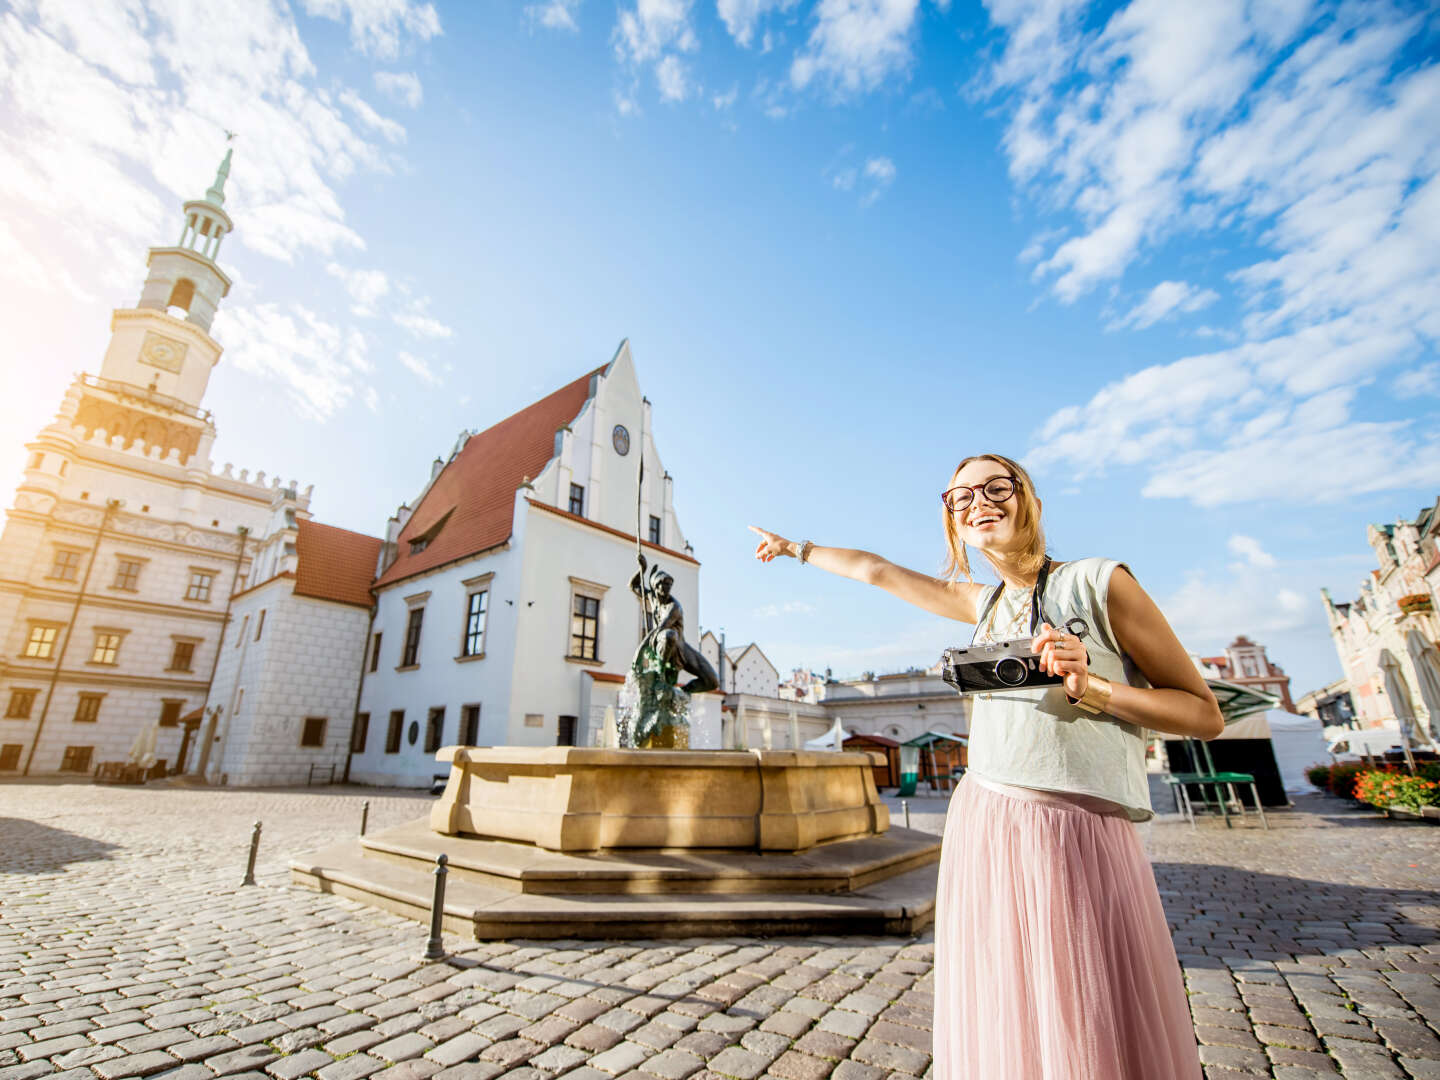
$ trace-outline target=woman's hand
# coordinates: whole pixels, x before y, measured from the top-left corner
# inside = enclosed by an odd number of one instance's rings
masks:
[[[1079,638],[1062,628],[1055,628],[1043,622],[1040,633],[1032,641],[1032,652],[1040,654],[1040,667],[1045,674],[1062,676],[1065,691],[1072,700],[1080,699],[1088,688],[1089,679],[1088,664],[1088,654]]]
[[[750,530],[760,536],[761,540],[756,549],[754,557],[763,562],[768,562],[781,555],[794,556],[796,545],[792,542],[774,533],[749,525]]]

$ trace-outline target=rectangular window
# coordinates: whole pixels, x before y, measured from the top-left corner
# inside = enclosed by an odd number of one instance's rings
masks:
[[[407,623],[406,636],[401,667],[407,667],[415,666],[418,662],[418,655],[424,611],[424,607],[417,607],[410,610]]]
[[[186,641],[175,641],[172,656],[168,670],[187,672],[192,671],[195,643]]]
[[[404,715],[404,710],[395,710],[390,713],[386,739],[385,754],[397,754],[400,750]]]
[[[462,654],[466,656],[478,656],[484,652],[484,637],[485,633],[488,591],[483,590],[471,593],[468,597],[465,635]]]
[[[138,591],[138,580],[142,567],[141,561],[121,558],[118,562],[116,575],[112,588],[130,591]]]
[[[191,570],[189,584],[184,598],[193,601],[206,602],[210,601],[210,595],[214,574],[206,571]]]
[[[21,754],[24,747],[20,744],[6,744],[0,747],[0,771],[11,771],[19,769]]]
[[[364,753],[368,738],[368,728],[370,717],[368,713],[358,713],[352,730],[351,753]]]
[[[656,545],[660,545],[661,541],[661,519],[655,515],[650,515],[648,520],[649,524],[649,538],[650,542]]]
[[[7,718],[24,719],[30,716],[37,693],[35,689],[12,689],[10,698],[5,715]]]
[[[51,657],[53,653],[59,627],[32,624],[24,655],[28,658],[47,659]]]
[[[184,704],[183,699],[162,699],[162,708],[159,723],[161,727],[174,727],[179,726],[181,710]]]
[[[572,632],[571,657],[594,660],[598,658],[598,614],[600,602],[598,598],[575,593],[572,620]]]
[[[563,746],[574,746],[577,726],[577,717],[573,716],[562,715],[557,718],[557,730],[556,745]]]
[[[264,628],[266,613],[266,609],[262,609],[259,613],[254,639],[256,641],[260,640]]]
[[[462,727],[460,744],[466,746],[478,746],[479,726],[481,707],[477,704],[464,706],[462,710]]]
[[[303,722],[300,744],[303,747],[323,747],[325,742],[325,736],[328,718],[322,717],[306,717]]]
[[[90,663],[109,665],[114,665],[117,661],[118,650],[121,642],[121,634],[112,632],[96,632],[95,644]]]
[[[442,743],[445,711],[443,707],[429,709],[424,748],[426,753],[433,753],[439,750]]]
[[[93,750],[92,746],[67,746],[64,751],[60,771],[85,773],[89,772]]]
[[[569,512],[578,516],[584,516],[584,487],[577,484],[571,483],[569,491]]]
[[[104,694],[80,693],[74,718],[74,722],[81,723],[93,723],[97,721],[100,708]]]
[[[57,549],[49,577],[55,579],[66,581],[76,581],[81,558],[80,552],[62,549]]]
[[[373,636],[372,651],[370,659],[369,671],[374,672],[377,670],[381,654],[382,632],[376,632]]]

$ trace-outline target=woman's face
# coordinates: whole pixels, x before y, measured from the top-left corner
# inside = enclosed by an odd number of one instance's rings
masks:
[[[979,459],[968,463],[956,473],[950,484],[950,488],[965,487],[971,488],[972,499],[965,509],[951,512],[961,538],[969,546],[998,553],[1007,550],[1016,538],[1016,516],[1020,510],[1018,489],[1006,499],[997,502],[988,497],[981,486],[997,478],[1011,477],[1010,471],[997,461]]]

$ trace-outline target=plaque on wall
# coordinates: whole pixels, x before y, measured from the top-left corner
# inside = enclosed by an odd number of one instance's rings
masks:
[[[139,358],[141,362],[177,374],[181,371],[184,357],[187,347],[185,343],[165,336],[153,331],[148,331],[143,340]]]

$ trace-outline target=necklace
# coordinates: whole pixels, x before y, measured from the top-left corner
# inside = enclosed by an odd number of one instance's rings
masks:
[[[1033,585],[1026,593],[1005,627],[1008,632],[1008,636],[1012,638],[1019,634],[1025,616],[1029,611],[1034,592]],[[1002,585],[1002,595],[992,608],[984,632],[985,639],[990,643],[994,643],[998,640],[995,636],[995,623],[999,612],[1000,602],[1005,599],[1005,595],[1009,590]]]

